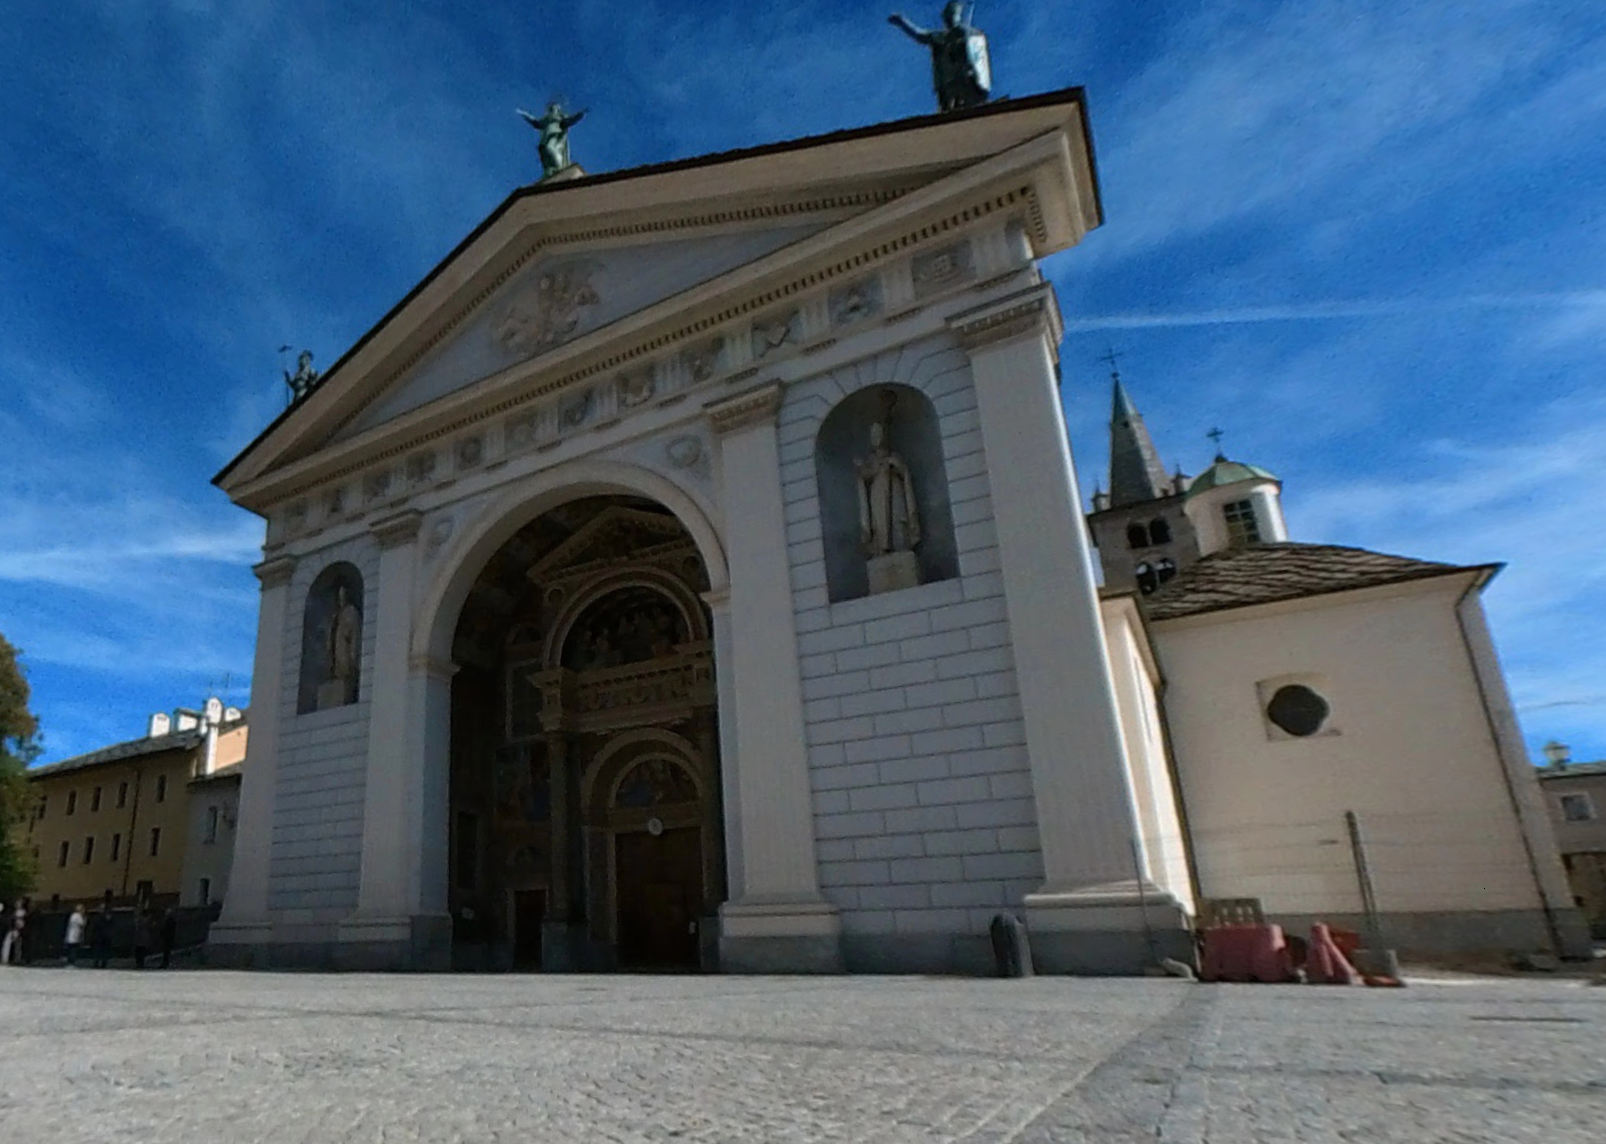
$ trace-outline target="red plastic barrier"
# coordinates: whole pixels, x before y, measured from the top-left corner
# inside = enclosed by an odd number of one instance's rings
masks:
[[[1315,984],[1331,984],[1352,985],[1361,984],[1361,978],[1335,940],[1332,930],[1326,924],[1313,924],[1306,965],[1307,982]]]
[[[1205,931],[1201,971],[1201,978],[1206,981],[1282,983],[1295,980],[1286,941],[1280,925],[1264,924],[1213,927]]]

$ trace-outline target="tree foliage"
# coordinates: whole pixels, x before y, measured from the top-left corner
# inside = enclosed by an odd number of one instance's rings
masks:
[[[0,901],[8,902],[32,890],[35,874],[30,852],[20,845],[16,835],[19,824],[25,823],[32,808],[33,796],[26,777],[26,768],[39,753],[37,721],[29,708],[30,689],[14,646],[0,635]]]

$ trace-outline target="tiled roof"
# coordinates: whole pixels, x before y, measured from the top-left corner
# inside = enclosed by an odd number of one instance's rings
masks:
[[[203,741],[203,734],[198,728],[156,737],[149,737],[117,744],[42,767],[31,768],[27,773],[29,778],[43,778],[69,771],[74,771],[102,764],[126,760],[170,751],[195,748]]]
[[[1466,568],[1340,546],[1290,543],[1276,543],[1227,550],[1204,557],[1142,602],[1147,616],[1156,621],[1227,609],[1250,606],[1456,573]]]

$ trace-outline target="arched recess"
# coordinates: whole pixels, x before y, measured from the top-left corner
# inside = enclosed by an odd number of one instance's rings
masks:
[[[659,966],[696,964],[696,926],[724,895],[717,771],[712,760],[686,738],[657,727],[619,733],[587,766],[581,792],[586,845],[594,869],[606,875],[591,880],[592,918],[604,924],[593,929],[593,936],[616,945],[621,965]],[[641,901],[644,892],[656,892],[658,901]]]
[[[324,568],[310,586],[303,610],[303,635],[297,699],[298,715],[357,703],[360,691],[363,641],[364,583],[360,570],[348,562],[336,562]]]
[[[873,592],[861,505],[861,470],[882,455],[900,462],[899,479],[912,483],[916,540],[906,548],[902,538],[893,546],[914,552],[921,584],[957,577],[959,569],[940,423],[930,397],[910,384],[884,384],[865,387],[843,398],[822,421],[815,440],[815,466],[829,598],[833,603],[862,597]],[[878,425],[883,446],[878,446],[872,435]]]
[[[645,589],[662,598],[678,613],[687,640],[707,641],[712,637],[705,609],[683,581],[651,566],[636,566],[622,569],[590,584],[585,592],[565,603],[546,638],[542,653],[543,665],[549,669],[562,666],[563,655],[574,627],[593,607],[616,593],[635,588]]]
[[[729,576],[723,541],[703,503],[673,481],[639,466],[602,461],[578,461],[526,477],[475,513],[458,531],[441,556],[438,570],[421,592],[411,651],[416,660],[449,662],[453,636],[465,599],[486,562],[510,538],[533,519],[560,504],[590,496],[611,494],[642,497],[656,501],[673,513],[694,540],[706,570],[711,595],[728,589]]]

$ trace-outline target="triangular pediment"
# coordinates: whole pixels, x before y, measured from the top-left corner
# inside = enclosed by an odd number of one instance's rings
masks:
[[[630,559],[649,559],[660,554],[666,548],[678,546],[694,551],[695,545],[678,520],[667,514],[613,505],[600,513],[569,538],[528,569],[527,576],[532,582],[544,584],[590,573],[599,567]]]
[[[587,250],[563,250],[533,259],[477,306],[456,332],[332,435],[332,441],[347,440],[509,368],[533,360],[587,334],[825,229],[830,223],[821,221],[777,229],[721,234]]]
[[[527,435],[523,411],[573,395],[580,423],[603,384],[623,395],[598,417],[654,399],[654,387],[699,385],[800,338],[797,308],[808,295],[816,313],[833,313],[838,291],[849,314],[878,305],[861,283],[881,262],[954,242],[952,231],[996,210],[1023,212],[1037,256],[1070,246],[1099,220],[1080,94],[1074,89],[982,108],[522,189],[512,195],[331,368],[308,396],[296,402],[214,479],[236,502],[260,511],[412,447],[499,417],[510,440]]]

